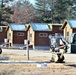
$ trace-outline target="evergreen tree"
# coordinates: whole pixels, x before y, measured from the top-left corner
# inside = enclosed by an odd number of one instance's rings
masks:
[[[38,22],[47,22],[45,23],[50,22],[51,18],[51,11],[49,3],[50,0],[36,0],[35,5],[35,9],[36,17],[38,18]]]
[[[63,23],[64,19],[76,19],[76,0],[36,0],[35,7],[36,17],[37,17],[39,22],[48,22],[59,23]]]
[[[1,22],[2,14],[2,8],[0,6],[0,24],[1,26]]]
[[[73,7],[72,12],[72,18],[76,19],[76,0],[74,0],[73,2],[73,6],[72,9]]]
[[[64,19],[68,19],[72,18],[72,14],[73,16],[72,12],[73,0],[58,0],[54,3],[53,14],[53,21],[56,22],[60,23],[63,22]]]
[[[1,1],[0,8],[1,8],[0,11],[0,25],[6,25],[11,22],[12,22],[10,19],[10,14],[14,13],[13,12],[12,10],[11,12],[11,7],[7,5],[10,1],[14,1],[12,0],[1,0],[0,3]]]

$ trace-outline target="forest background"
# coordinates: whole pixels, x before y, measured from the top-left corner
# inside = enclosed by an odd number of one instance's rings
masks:
[[[26,0],[0,0],[0,25],[7,25],[9,23],[16,23],[23,24],[32,23],[30,22],[35,23],[64,23],[62,22],[66,19],[76,19],[76,0],[35,0],[35,2],[33,5],[30,1]]]

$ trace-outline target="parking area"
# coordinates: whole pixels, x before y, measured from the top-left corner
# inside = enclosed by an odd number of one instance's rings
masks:
[[[29,50],[29,56],[33,57],[34,56],[46,56],[50,57],[51,53],[49,50]],[[22,55],[26,55],[27,50],[15,49],[2,49],[3,54],[4,53],[17,54]]]
[[[52,54],[49,50],[29,50],[29,58],[34,60],[33,61],[35,60],[35,61],[41,61],[41,60],[44,61],[45,58],[47,61],[50,61]],[[26,57],[27,50],[19,50],[19,49],[2,49],[2,54],[8,54],[8,55],[11,55],[11,54],[14,56],[14,55],[19,55],[15,57],[15,60],[18,57],[19,58],[21,56],[21,57],[23,56],[24,57],[25,56]],[[68,63],[71,62],[71,63],[76,63],[76,54],[69,54],[69,53],[66,53],[64,55],[65,56],[65,62],[68,62]],[[27,61],[26,59],[25,59]],[[18,56],[19,56],[19,57]]]

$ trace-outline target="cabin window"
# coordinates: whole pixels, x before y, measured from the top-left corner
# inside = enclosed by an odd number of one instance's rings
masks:
[[[9,33],[9,40],[11,40],[11,33]]]
[[[11,33],[9,33],[9,36],[11,36]]]
[[[69,40],[69,32],[67,30],[66,34],[66,38],[68,42]]]
[[[69,36],[69,32],[67,32],[67,36]]]
[[[47,33],[39,33],[39,36],[42,37],[47,37]]]
[[[30,34],[30,43],[32,40],[32,34]]]
[[[19,33],[18,31],[17,36],[24,36],[24,33],[20,32]]]

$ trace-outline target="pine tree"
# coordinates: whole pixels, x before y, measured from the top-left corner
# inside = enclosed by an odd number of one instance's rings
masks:
[[[73,10],[72,14],[74,14],[72,16],[75,20],[76,18],[76,0],[74,0],[73,3],[72,12]]]
[[[37,19],[38,17],[38,22],[51,22],[51,11],[49,3],[49,0],[36,0],[35,5],[35,10]]]
[[[1,21],[2,15],[3,11],[2,13],[2,8],[0,6],[0,24],[1,26]]]
[[[72,18],[72,12],[73,0],[58,0],[54,3],[54,7],[53,10],[54,8],[53,13],[53,21],[60,23],[63,22],[64,19],[68,19]]]
[[[14,12],[10,10],[12,9],[8,6],[4,5],[5,4],[6,4],[11,1],[13,0],[1,0],[1,2],[0,9],[1,7],[0,11],[1,9],[0,21],[0,25],[6,25],[11,22],[12,22],[10,19],[10,14],[12,14]]]

